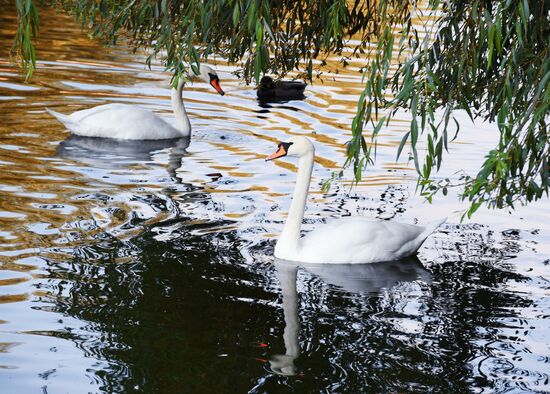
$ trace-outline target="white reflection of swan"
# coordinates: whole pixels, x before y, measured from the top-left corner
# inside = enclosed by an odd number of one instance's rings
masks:
[[[147,162],[153,160],[153,154],[158,151],[170,148],[167,171],[171,177],[176,178],[176,171],[181,165],[181,159],[187,152],[186,150],[190,143],[190,138],[185,138],[158,140],[118,140],[105,138],[87,137],[72,135],[60,143],[57,148],[57,156],[63,158],[68,159],[82,163],[92,168],[96,168],[112,170],[128,168],[132,164]]]
[[[299,267],[315,275],[325,282],[350,293],[377,293],[395,286],[400,283],[421,280],[425,282],[431,282],[431,277],[429,273],[422,265],[416,256],[397,261],[362,264],[331,265],[323,264],[300,264],[276,258],[275,265],[277,276],[280,283],[283,299],[283,307],[285,326],[283,337],[286,351],[284,355],[274,355],[270,360],[270,365],[273,372],[282,375],[291,376],[296,374],[295,360],[300,355],[299,332],[300,328],[299,309],[299,303],[296,280]]]
[[[291,263],[287,263],[283,260],[276,259],[275,264],[277,274],[281,287],[283,299],[283,307],[285,326],[283,337],[286,351],[285,355],[275,355],[271,358],[270,363],[271,368],[276,374],[292,376],[296,374],[296,369],[294,365],[294,360],[300,355],[299,336],[300,324],[298,306],[298,295],[296,286],[297,266]]]

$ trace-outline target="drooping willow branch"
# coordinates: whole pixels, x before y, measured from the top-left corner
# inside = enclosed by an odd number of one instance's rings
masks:
[[[418,184],[422,194],[431,200],[438,191],[445,193],[454,184],[449,181],[434,181],[433,173],[441,167],[448,145],[460,131],[460,125],[455,118],[456,111],[463,111],[473,118],[497,122],[500,132],[500,142],[489,154],[476,176],[464,175],[460,181],[462,198],[470,202],[469,216],[482,204],[495,208],[512,207],[519,202],[528,203],[549,194],[548,154],[549,146],[547,125],[550,101],[550,1],[531,0],[431,0],[420,10],[416,0],[323,0],[314,2],[302,0],[44,0],[45,4],[56,5],[75,17],[97,38],[113,44],[122,36],[135,48],[144,48],[149,52],[148,63],[158,57],[174,75],[186,72],[185,66],[213,56],[220,56],[239,67],[246,81],[257,80],[266,72],[282,76],[291,71],[301,71],[303,77],[311,80],[328,56],[337,56],[346,64],[344,49],[351,49],[354,56],[363,61],[365,89],[359,98],[344,166],[352,168],[356,181],[362,177],[363,169],[373,160],[378,132],[400,110],[409,110],[411,123],[397,150],[397,158],[408,145],[419,176]],[[32,41],[37,32],[38,17],[33,0],[16,0],[19,23],[14,48],[31,76],[36,57]],[[419,142],[426,143],[426,155],[420,156],[417,148]]]

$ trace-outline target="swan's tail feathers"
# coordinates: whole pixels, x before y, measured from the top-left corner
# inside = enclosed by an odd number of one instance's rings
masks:
[[[65,125],[67,125],[71,123],[69,116],[65,115],[55,111],[48,108],[45,108],[47,112],[59,120],[59,121]]]
[[[439,226],[447,221],[447,217],[431,222],[424,226],[424,230],[416,239],[417,242],[416,251],[420,248],[425,241]]]
[[[424,231],[422,235],[426,238],[431,234],[441,225],[446,222],[448,218],[444,217],[445,218],[442,218],[427,224]]]

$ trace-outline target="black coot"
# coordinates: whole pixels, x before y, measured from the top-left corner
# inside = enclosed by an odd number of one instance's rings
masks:
[[[259,99],[264,101],[269,100],[279,101],[298,100],[305,99],[304,90],[307,85],[305,83],[297,81],[274,81],[270,76],[264,76],[260,81],[257,90],[257,96]]]

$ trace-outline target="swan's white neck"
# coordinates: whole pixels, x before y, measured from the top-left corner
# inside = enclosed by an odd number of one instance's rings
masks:
[[[299,158],[297,178],[292,200],[285,225],[277,243],[276,249],[284,249],[284,253],[277,253],[281,255],[288,253],[296,254],[299,247],[300,231],[303,219],[310,183],[314,160],[314,152],[310,152]]]
[[[181,78],[178,84],[177,89],[172,88],[171,95],[171,101],[174,115],[176,122],[176,127],[180,132],[182,137],[186,137],[190,136],[191,132],[191,125],[185,109],[182,97],[182,93],[185,82],[183,78]]]

